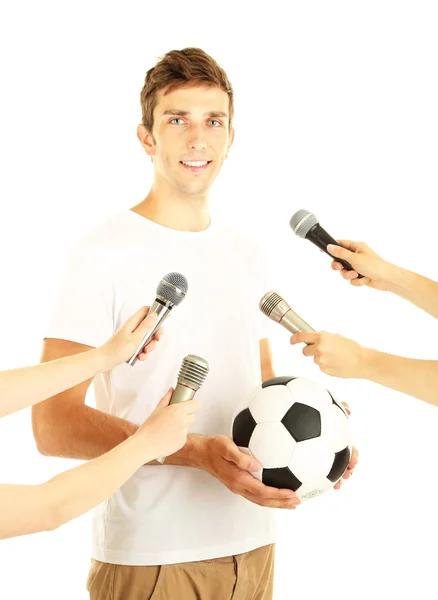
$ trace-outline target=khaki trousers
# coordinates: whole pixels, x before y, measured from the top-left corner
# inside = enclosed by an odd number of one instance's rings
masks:
[[[90,594],[90,600],[272,600],[275,545],[268,545],[243,554],[216,559],[160,566],[129,566],[104,563],[93,559],[87,582],[87,589]]]

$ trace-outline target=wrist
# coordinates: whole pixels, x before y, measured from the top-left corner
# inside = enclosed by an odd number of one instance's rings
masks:
[[[398,266],[393,264],[387,263],[385,270],[385,283],[388,291],[396,293],[402,289],[406,278],[407,271]]]
[[[361,356],[359,362],[359,372],[357,378],[362,379],[372,380],[372,377],[374,370],[378,353],[379,352],[371,348],[367,348],[361,347]]]
[[[171,465],[188,466],[205,470],[208,470],[208,459],[211,453],[210,452],[211,442],[214,438],[197,434],[189,434],[187,437],[187,441],[184,447],[172,455],[166,458],[165,463]]]
[[[96,373],[105,372],[110,370],[117,365],[115,365],[110,353],[106,350],[105,345],[103,345],[90,351],[94,353],[93,360],[96,366]]]

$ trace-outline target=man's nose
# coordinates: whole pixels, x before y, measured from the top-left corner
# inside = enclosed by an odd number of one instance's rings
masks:
[[[207,146],[204,133],[202,127],[193,127],[190,132],[188,143],[188,148],[198,151],[205,150]]]

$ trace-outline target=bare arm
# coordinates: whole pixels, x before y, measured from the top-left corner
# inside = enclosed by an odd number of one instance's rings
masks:
[[[391,266],[388,273],[387,286],[388,290],[412,303],[433,316],[438,319],[438,282],[429,279],[423,276],[396,266]]]
[[[85,405],[86,392],[93,379],[89,379],[80,384],[54,396],[38,405],[32,407],[32,423],[34,435],[38,449],[43,455],[84,460],[93,459],[107,452],[132,435],[139,427],[122,419],[107,414]],[[46,339],[43,346],[42,361],[45,362],[80,353],[92,349],[88,346],[64,340]]]
[[[146,462],[163,453],[173,453],[186,443],[188,426],[194,421],[194,414],[199,408],[199,403],[195,400],[169,406],[169,402],[173,391],[171,387],[150,416],[134,435],[104,455],[60,474],[43,484],[35,486],[23,485],[0,485],[0,538],[4,538],[54,529],[93,508],[118,489]]]
[[[349,240],[339,240],[340,246],[328,246],[328,250],[336,259],[332,262],[332,269],[340,271],[342,277],[356,287],[367,285],[373,288],[385,291],[389,291],[407,300],[438,319],[438,283],[414,272],[399,267],[384,260],[363,242],[356,242]],[[340,258],[348,260],[355,270],[351,271],[344,270],[336,258]],[[358,272],[362,273],[365,277],[358,280]]]
[[[305,356],[311,357],[323,372],[331,376],[346,378],[366,379],[423,400],[434,405],[438,405],[438,361],[406,358],[363,347],[354,341],[339,335],[326,332],[300,332],[293,335],[291,339],[292,344],[302,343],[306,344],[302,351]]]
[[[32,409],[34,435],[40,452],[47,455],[87,459],[94,458],[108,451],[135,433],[137,426],[124,420],[85,406],[85,396],[90,380],[36,406]],[[251,475],[248,471],[261,469],[252,458],[239,450],[232,440],[226,436],[211,437],[191,434],[187,436],[186,444],[179,450],[168,455],[163,466],[153,461],[148,463],[164,468],[168,465],[178,465],[204,469],[219,480],[234,493],[241,495],[251,501],[263,506],[282,508],[293,508],[300,502],[291,490],[280,490],[266,486]],[[50,360],[82,351],[88,347],[63,340],[47,339],[44,345],[43,360]],[[265,375],[271,374],[265,367]],[[166,456],[162,451],[158,456]]]
[[[149,332],[156,320],[155,314],[148,315],[149,307],[143,307],[128,319],[124,325],[101,347],[96,349],[84,346],[76,350],[74,355],[50,360],[44,364],[0,372],[0,418],[7,415],[38,403],[95,376],[99,372],[106,371],[128,359],[139,345],[145,334]],[[151,351],[155,346],[155,340],[159,340],[162,332],[158,331],[154,337],[154,341],[148,344],[147,350]],[[141,361],[146,358],[147,352],[142,352],[139,357]]]
[[[2,417],[38,403],[50,397],[59,392],[72,387],[94,376],[99,372],[107,370],[108,361],[99,349],[91,349],[91,350],[40,365],[19,368],[8,371],[0,372],[0,417]]]
[[[96,506],[117,489],[146,461],[151,459],[155,455],[153,446],[147,454],[143,444],[134,436],[103,456],[62,473],[40,485],[0,485],[0,539],[55,529],[70,520],[82,514]]]
[[[438,361],[406,358],[385,353],[370,349],[364,349],[364,357],[361,377],[420,399],[434,405],[438,406]]]

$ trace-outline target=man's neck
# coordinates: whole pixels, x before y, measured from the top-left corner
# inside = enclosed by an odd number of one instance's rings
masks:
[[[130,210],[160,225],[176,230],[194,232],[202,231],[208,228],[210,224],[210,215],[208,197],[183,197],[172,194],[160,194],[152,187],[149,193],[143,201]]]

